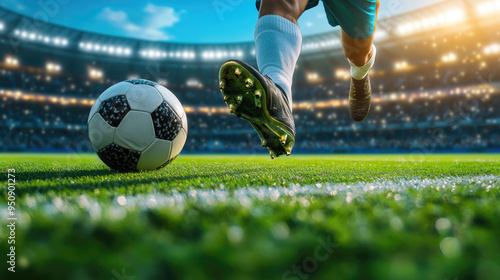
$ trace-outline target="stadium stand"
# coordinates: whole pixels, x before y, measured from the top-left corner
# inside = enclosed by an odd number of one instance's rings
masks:
[[[387,17],[379,21],[376,42],[379,52],[376,68],[371,72],[374,92],[372,109],[368,118],[360,124],[350,120],[347,104],[349,74],[346,61],[342,53],[339,31],[305,37],[294,81],[294,113],[297,129],[297,139],[294,151],[303,153],[402,152],[429,153],[437,152],[500,151],[500,32],[497,27],[500,20],[492,11],[491,1],[445,1],[439,4],[405,14]],[[230,115],[218,91],[217,75],[219,66],[225,59],[240,58],[255,64],[253,43],[209,44],[189,44],[147,41],[94,34],[46,23],[36,25],[34,19],[0,8],[0,53],[4,54],[4,61],[0,63],[0,151],[91,151],[86,129],[87,116],[94,99],[112,84],[130,78],[145,78],[163,84],[178,96],[188,114],[189,134],[184,151],[193,153],[264,152],[257,136],[248,124]]]

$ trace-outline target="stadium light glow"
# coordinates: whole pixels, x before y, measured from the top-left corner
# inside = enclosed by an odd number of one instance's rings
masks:
[[[399,71],[400,70],[405,70],[409,68],[408,62],[406,61],[397,61],[394,66],[394,69]]]
[[[423,31],[439,27],[443,27],[459,23],[466,19],[465,12],[461,9],[455,9],[438,15],[433,17],[424,18],[420,20],[409,22],[400,26],[396,31],[399,36],[404,36]]]
[[[50,62],[49,61],[46,65],[46,67],[47,71],[52,72],[60,72],[61,70],[61,66],[58,64]]]
[[[351,74],[349,70],[345,69],[337,69],[335,72],[335,77],[338,79],[344,80],[348,80],[351,76]]]
[[[157,83],[164,86],[168,85],[168,81],[166,79],[160,78],[157,80]]]
[[[500,0],[497,0],[493,1],[486,1],[479,4],[478,3],[477,9],[477,13],[481,15],[489,15],[498,14],[496,13],[500,12]]]
[[[500,44],[492,44],[484,48],[484,54],[487,55],[497,54],[500,53]]]
[[[5,27],[3,22],[0,22],[0,31],[4,30]]]
[[[186,83],[188,87],[200,87],[201,89],[202,85],[198,80],[194,79],[188,79]]]
[[[302,49],[302,51],[313,51],[325,49],[330,49],[336,46],[339,46],[341,43],[339,39],[331,39],[331,40],[316,42],[311,42],[303,44]]]
[[[318,73],[314,72],[310,73],[309,73],[306,75],[307,79],[308,80],[312,82],[318,81],[320,78]]]
[[[103,72],[101,70],[94,68],[90,68],[89,70],[89,74],[90,78],[95,79],[99,79],[103,78]]]
[[[60,36],[56,37],[51,37],[44,34],[39,33],[35,32],[30,32],[26,30],[20,30],[16,29],[15,31],[14,29],[14,35],[22,39],[38,42],[46,44],[50,44],[61,47],[65,47],[68,46],[69,42],[67,38],[61,37]]]
[[[5,63],[8,65],[15,66],[17,66],[19,63],[17,58],[11,56],[7,56],[5,59]]]
[[[450,63],[456,61],[457,59],[457,57],[455,53],[449,53],[447,54],[442,56],[442,62],[446,63]]]
[[[388,32],[382,29],[377,28],[377,29],[374,36],[374,41],[382,41],[388,38],[389,36]]]
[[[107,54],[121,56],[130,56],[132,52],[132,50],[128,47],[116,45],[104,45],[97,43],[82,41],[78,43],[78,45],[81,50],[88,52],[94,52]]]
[[[225,50],[211,50],[203,51],[201,55],[202,59],[207,60],[220,60],[234,58],[243,58],[244,54],[242,50],[238,49],[236,50],[227,51]]]
[[[167,57],[181,59],[187,60],[191,60],[195,58],[196,56],[195,52],[190,50],[176,51],[171,51],[169,52],[156,49],[144,49],[138,52],[140,56],[148,59],[167,58]]]

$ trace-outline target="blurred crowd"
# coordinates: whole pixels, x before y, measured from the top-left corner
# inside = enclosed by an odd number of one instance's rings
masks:
[[[421,150],[425,152],[452,151],[500,151],[500,56],[482,53],[494,37],[483,38],[481,43],[465,39],[470,33],[460,33],[438,38],[430,38],[406,45],[397,45],[398,52],[391,52],[391,47],[379,48],[379,56],[391,59],[381,60],[372,71],[373,104],[368,118],[363,123],[355,123],[351,119],[346,105],[349,87],[348,69],[335,69],[331,72],[323,71],[309,80],[307,74],[313,61],[308,64],[299,64],[293,89],[294,115],[297,131],[295,151],[306,152],[404,152]],[[114,83],[127,79],[95,79],[65,72],[56,73],[37,68],[21,67],[0,67],[0,151],[91,151],[86,126],[90,105],[76,102],[72,104],[22,99],[24,93],[39,95],[92,100]],[[248,123],[229,114],[218,89],[217,79],[209,78],[191,87],[184,81],[169,81],[166,86],[175,93],[183,105],[187,108],[189,130],[185,152],[252,152],[262,151],[259,138]],[[6,95],[7,91],[20,93],[16,96]]]

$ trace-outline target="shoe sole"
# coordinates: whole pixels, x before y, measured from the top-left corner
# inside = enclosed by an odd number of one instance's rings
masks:
[[[219,75],[220,89],[223,96],[224,100],[230,109],[230,113],[234,114],[238,117],[248,121],[257,132],[262,141],[262,146],[267,148],[272,159],[285,153],[289,157],[295,141],[295,137],[285,124],[271,117],[267,108],[267,93],[258,77],[253,74],[252,71],[236,61],[228,61],[222,65]]]

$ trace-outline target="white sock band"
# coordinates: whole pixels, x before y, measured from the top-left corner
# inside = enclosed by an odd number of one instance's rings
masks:
[[[258,19],[255,30],[255,36],[256,57],[259,70],[262,74],[268,76],[279,86],[283,89],[288,99],[290,106],[292,105],[292,95],[291,88],[293,75],[296,63],[301,51],[302,41],[301,33],[299,27],[287,19],[276,15],[266,15]]]
[[[375,61],[376,53],[376,48],[373,44],[372,47],[372,55],[369,61],[363,66],[359,67],[354,64],[348,59],[349,63],[351,66],[351,75],[354,79],[359,80],[361,80],[367,76],[369,71],[373,66]]]

